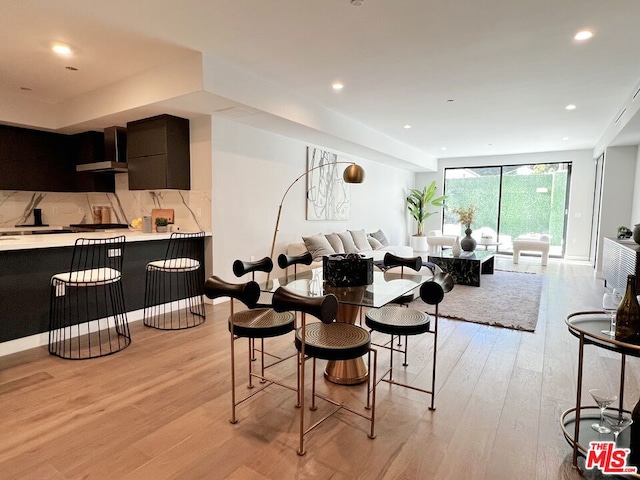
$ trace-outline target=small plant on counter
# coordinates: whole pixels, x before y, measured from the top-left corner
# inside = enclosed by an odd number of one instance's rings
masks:
[[[155,220],[155,225],[161,227],[166,227],[168,224],[168,219],[164,217],[157,217]]]

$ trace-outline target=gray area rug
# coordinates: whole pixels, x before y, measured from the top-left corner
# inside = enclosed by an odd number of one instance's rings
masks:
[[[497,271],[492,275],[482,275],[480,287],[457,285],[447,294],[439,307],[440,316],[449,318],[494,326],[534,332],[538,317],[544,276],[540,275],[505,271]],[[434,314],[434,307],[425,304],[418,298],[410,306]]]

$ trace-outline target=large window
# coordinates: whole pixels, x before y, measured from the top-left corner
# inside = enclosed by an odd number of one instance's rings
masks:
[[[452,209],[473,206],[477,209],[472,229],[477,240],[492,238],[498,251],[512,252],[512,240],[520,236],[538,236],[545,233],[551,237],[551,255],[562,256],[564,252],[568,191],[571,163],[553,163],[547,164],[461,168],[446,168],[444,192],[447,196],[443,222],[443,233],[462,235],[463,228]]]

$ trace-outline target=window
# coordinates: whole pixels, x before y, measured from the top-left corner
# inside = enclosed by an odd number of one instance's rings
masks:
[[[453,209],[474,206],[477,211],[471,229],[476,240],[499,244],[491,246],[501,252],[512,252],[512,240],[522,235],[537,235],[546,234],[551,236],[551,255],[563,256],[566,231],[566,216],[571,163],[551,163],[487,167],[446,168],[444,192],[447,196],[443,222],[443,233],[462,235],[464,229]]]

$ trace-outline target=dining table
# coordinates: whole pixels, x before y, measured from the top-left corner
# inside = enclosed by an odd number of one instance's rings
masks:
[[[380,308],[388,304],[398,297],[408,294],[433,278],[433,273],[408,272],[399,268],[385,271],[380,270],[376,267],[373,273],[373,282],[367,285],[357,286],[333,286],[324,280],[322,266],[305,271],[276,278],[260,285],[265,294],[273,292],[280,287],[285,287],[295,293],[311,297],[316,297],[328,294],[334,294],[339,301],[336,321],[355,324],[363,308]],[[327,363],[324,374],[325,378],[331,382],[343,385],[354,385],[367,381],[368,373],[364,359],[361,357],[353,360],[331,360]]]

